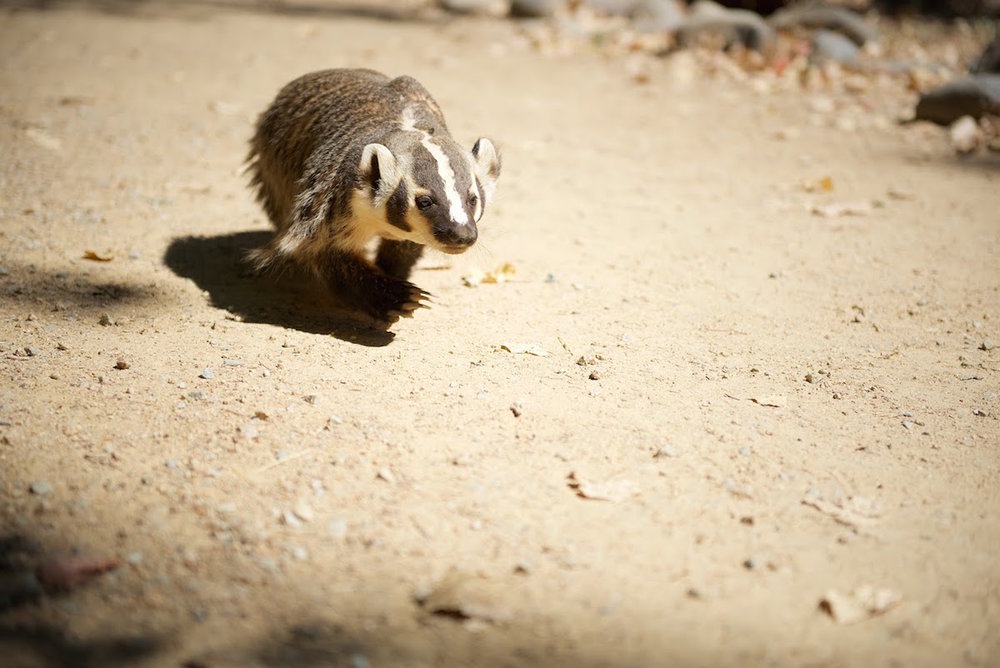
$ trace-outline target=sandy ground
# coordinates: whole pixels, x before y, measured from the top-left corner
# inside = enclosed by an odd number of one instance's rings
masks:
[[[82,9],[0,10],[0,467],[3,528],[41,543],[47,554],[117,557],[123,566],[73,592],[5,613],[0,643],[9,665],[292,666],[1000,666],[1000,347],[1000,165],[995,157],[955,158],[942,131],[893,124],[915,99],[897,81],[857,92],[763,89],[702,71],[683,58],[649,61],[648,83],[635,82],[625,61],[585,49],[574,57],[541,56],[504,21],[392,22],[344,11],[260,12],[163,7],[134,14]],[[489,134],[504,148],[505,170],[476,248],[461,257],[428,254],[413,277],[437,302],[386,334],[367,330],[305,281],[249,276],[239,254],[268,237],[268,227],[240,172],[253,120],[282,84],[304,72],[330,66],[364,66],[417,76],[438,99],[461,142]],[[885,591],[890,610],[843,625],[819,608],[822,599],[866,586]],[[508,263],[517,271],[508,282],[467,287],[461,277]]]

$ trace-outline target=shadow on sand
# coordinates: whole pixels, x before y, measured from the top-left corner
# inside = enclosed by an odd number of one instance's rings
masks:
[[[177,275],[191,280],[209,295],[213,306],[224,309],[248,322],[276,325],[311,333],[330,334],[342,340],[367,346],[385,346],[393,340],[394,333],[373,328],[371,322],[340,305],[311,278],[291,269],[279,274],[256,275],[243,259],[246,251],[263,245],[271,238],[271,231],[254,231],[207,237],[188,236],[176,239],[169,245],[164,257],[165,264]]]
[[[136,16],[203,16],[207,13],[233,11],[278,15],[306,17],[350,17],[389,21],[400,21],[427,20],[428,15],[413,7],[397,6],[404,3],[334,0],[0,0],[0,8],[35,10],[45,10],[69,8],[96,11],[114,15]]]

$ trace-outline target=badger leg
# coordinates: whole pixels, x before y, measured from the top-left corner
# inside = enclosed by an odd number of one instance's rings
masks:
[[[378,267],[388,275],[403,280],[408,278],[412,268],[421,256],[424,246],[411,241],[384,239],[380,243],[375,262]]]
[[[401,317],[411,317],[415,309],[428,306],[424,302],[430,295],[407,281],[388,275],[359,255],[344,251],[335,250],[324,253],[322,257],[315,260],[314,268],[330,290],[350,306],[361,309],[378,321],[391,325]]]

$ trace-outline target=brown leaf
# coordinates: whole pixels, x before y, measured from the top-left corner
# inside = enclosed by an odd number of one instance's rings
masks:
[[[616,477],[600,482],[593,482],[579,477],[574,471],[567,476],[567,484],[572,489],[582,498],[615,502],[623,501],[634,495],[638,491],[634,482],[626,478]]]
[[[418,604],[429,614],[453,617],[461,619],[475,619],[490,622],[501,621],[509,617],[509,612],[501,608],[496,601],[496,593],[486,580],[452,567],[442,578],[427,591],[419,593],[415,596]]]
[[[72,557],[61,559],[52,559],[44,562],[36,569],[36,576],[45,590],[50,592],[63,591],[69,591],[78,587],[92,578],[119,567],[120,563],[117,559],[81,557]]]
[[[83,255],[83,259],[100,262],[109,262],[114,259],[112,255],[101,255],[94,251],[90,250],[86,250]]]
[[[819,608],[828,614],[837,622],[841,624],[850,624],[883,614],[899,604],[902,600],[902,596],[898,593],[885,588],[877,589],[869,585],[862,585],[849,594],[844,594],[831,589],[826,594],[820,601]]]

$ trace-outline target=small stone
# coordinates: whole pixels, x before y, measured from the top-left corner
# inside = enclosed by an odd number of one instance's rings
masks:
[[[958,154],[967,154],[975,151],[983,144],[983,135],[982,130],[976,120],[970,116],[963,116],[954,122],[949,129],[949,134],[952,147]]]
[[[311,507],[304,501],[299,501],[293,509],[293,514],[304,522],[309,522],[315,518],[315,513]]]
[[[995,343],[991,340],[984,340],[980,345],[979,350],[985,351],[992,351],[995,347]]]
[[[854,41],[840,33],[827,30],[819,30],[813,35],[812,42],[813,49],[811,55],[812,61],[819,62],[833,61],[840,63],[852,63],[860,57],[860,48]]]
[[[371,668],[371,663],[364,655],[357,653],[350,655],[349,662],[349,668]]]
[[[178,463],[176,459],[167,459],[165,463],[165,466],[170,469],[174,469],[178,468]]]
[[[348,529],[348,523],[342,519],[334,519],[329,522],[328,527],[328,531],[330,535],[336,538],[342,538],[346,536]]]
[[[653,455],[654,458],[673,458],[677,456],[676,449],[669,445],[660,445]]]
[[[595,381],[600,379],[600,374],[595,370],[589,374],[588,378]]]
[[[112,326],[116,324],[114,320],[109,314],[105,313],[100,316],[99,321],[99,325],[104,326]]]
[[[122,359],[118,359],[115,364],[114,368],[118,370],[125,370],[130,368],[130,363]]]
[[[819,380],[811,373],[807,373],[804,378],[806,382],[811,383],[809,384],[814,384]]]
[[[256,425],[253,421],[249,421],[238,428],[243,437],[249,439],[254,439],[258,437],[259,431]]]
[[[378,478],[390,483],[394,483],[396,481],[396,477],[388,467],[383,467],[378,470],[377,475]]]
[[[37,355],[37,349],[32,346],[27,346],[23,349],[26,356],[33,357]]]
[[[299,561],[304,561],[308,560],[309,554],[306,548],[300,546],[296,546],[291,549],[292,557]]]
[[[141,564],[143,556],[141,551],[137,551],[131,553],[126,556],[126,560],[129,564],[136,565]]]
[[[214,378],[214,373],[212,369],[206,366],[199,375],[199,378],[209,380]]]
[[[756,570],[759,566],[758,561],[753,557],[749,557],[743,561],[742,566],[746,569],[751,571]]]
[[[328,418],[328,422],[333,425],[339,425],[343,423],[343,419],[338,415],[334,414]]]
[[[318,399],[318,395],[314,394],[310,394],[303,397],[305,402],[311,405],[315,405]]]
[[[302,525],[302,522],[292,511],[286,510],[281,512],[280,518],[281,522],[288,526],[293,527],[298,527]]]
[[[223,361],[226,366],[235,367],[242,366],[244,362],[242,360],[230,358]]]
[[[511,412],[515,418],[521,416],[523,411],[522,403],[519,401],[513,403],[510,407]]]
[[[40,480],[32,483],[29,488],[31,493],[39,496],[43,496],[48,494],[52,491],[52,487],[50,483],[44,480]]]

